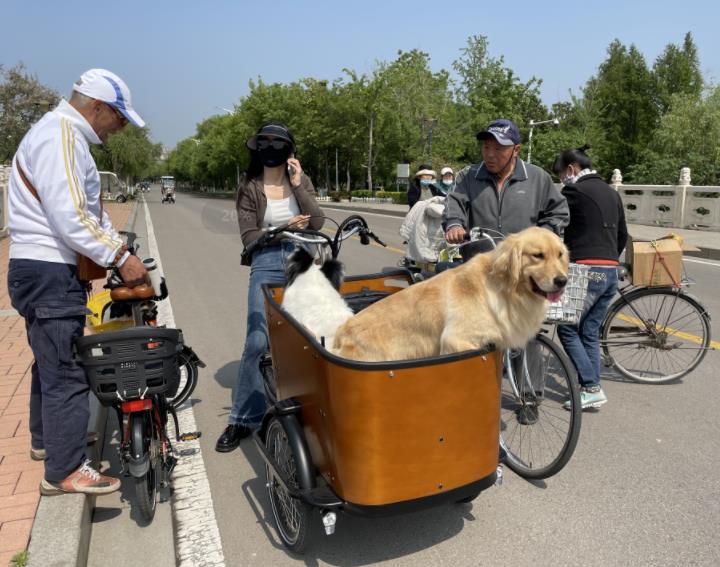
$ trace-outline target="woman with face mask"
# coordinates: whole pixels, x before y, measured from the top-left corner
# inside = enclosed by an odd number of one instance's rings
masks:
[[[246,142],[250,153],[250,163],[237,189],[236,206],[241,237],[245,247],[262,236],[265,229],[290,224],[302,228],[321,229],[323,225],[322,213],[315,198],[315,190],[309,178],[303,173],[300,163],[295,157],[296,142],[290,130],[282,123],[272,122],[264,125]],[[232,407],[227,426],[217,442],[216,451],[230,452],[239,445],[240,441],[258,427],[266,409],[266,400],[259,365],[261,358],[269,347],[261,285],[265,283],[285,283],[284,262],[295,247],[291,240],[278,240],[254,253],[250,259],[243,255],[243,265],[250,265],[246,339],[237,379]]]
[[[408,190],[408,204],[410,209],[420,200],[424,200],[432,196],[436,196],[441,194],[436,185],[436,173],[429,165],[421,164],[415,175],[412,183]]]
[[[454,189],[455,185],[455,181],[454,172],[452,168],[446,166],[441,169],[441,182],[438,186],[439,191],[444,195],[451,193]]]
[[[564,233],[564,240],[570,252],[570,261],[590,266],[588,290],[581,318],[577,325],[559,325],[558,332],[561,342],[577,370],[581,391],[582,408],[597,408],[607,402],[607,397],[600,385],[600,359],[599,332],[609,304],[615,294],[618,282],[616,268],[620,254],[624,250],[627,238],[627,230],[623,205],[618,193],[603,180],[592,167],[591,160],[586,152],[590,146],[586,145],[580,148],[563,151],[556,160],[553,169],[564,185],[562,192],[568,203],[570,214],[570,222]]]

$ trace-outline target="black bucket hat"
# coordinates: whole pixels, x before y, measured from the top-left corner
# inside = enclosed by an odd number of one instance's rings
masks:
[[[273,136],[287,141],[291,146],[293,151],[295,151],[296,147],[294,136],[290,131],[288,127],[281,123],[277,122],[272,122],[263,125],[246,143],[247,146],[250,150],[257,151],[257,138],[260,136]]]

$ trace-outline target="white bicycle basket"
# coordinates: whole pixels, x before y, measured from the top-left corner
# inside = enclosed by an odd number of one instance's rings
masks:
[[[575,325],[579,322],[583,309],[588,287],[588,274],[590,267],[587,265],[575,264],[571,263],[569,267],[568,278],[564,293],[559,301],[550,303],[546,312],[545,320],[547,323]]]

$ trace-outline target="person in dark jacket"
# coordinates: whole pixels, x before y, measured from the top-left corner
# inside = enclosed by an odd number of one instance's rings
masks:
[[[553,168],[564,184],[562,192],[567,200],[570,211],[570,223],[565,230],[564,239],[570,253],[571,262],[589,265],[589,284],[582,314],[578,325],[562,325],[558,327],[558,335],[568,355],[576,368],[581,388],[582,409],[599,407],[607,402],[607,397],[600,384],[600,357],[599,332],[609,304],[617,290],[617,269],[618,259],[625,247],[627,239],[627,229],[622,202],[618,193],[603,180],[591,167],[591,160],[586,152],[589,146],[579,148],[563,151],[556,160]]]
[[[410,209],[420,200],[424,200],[432,196],[442,195],[436,186],[436,172],[432,170],[430,165],[421,164],[408,190],[408,204]]]

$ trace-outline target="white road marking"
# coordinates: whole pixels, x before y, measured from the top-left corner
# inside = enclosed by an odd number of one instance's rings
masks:
[[[713,266],[716,267],[720,267],[720,262],[711,261],[698,259],[685,256],[683,259],[684,262],[689,262],[696,263]]]
[[[216,521],[209,482],[206,472],[199,441],[195,440],[180,444],[184,454],[179,457],[177,465],[173,473],[173,488],[172,505],[175,523],[175,540],[177,565],[183,567],[219,567],[225,565],[219,529]],[[156,261],[161,274],[163,273],[160,255],[147,202],[143,199],[146,222],[149,253]],[[181,432],[192,432],[197,430],[194,413],[189,399],[181,407],[177,413]],[[176,324],[169,298],[158,303],[158,324],[174,328]]]

